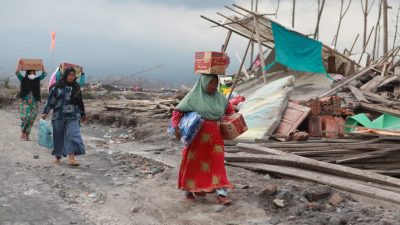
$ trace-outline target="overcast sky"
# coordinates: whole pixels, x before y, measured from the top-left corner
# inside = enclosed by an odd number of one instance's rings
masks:
[[[211,28],[212,24],[199,17],[203,15],[218,20],[224,20],[215,13],[218,11],[228,15],[233,14],[222,6],[236,3],[250,9],[250,0],[139,0],[43,0],[39,1],[25,0],[0,0],[0,77],[13,72],[18,58],[43,58],[48,71],[52,72],[60,62],[70,62],[84,66],[86,74],[91,77],[118,76],[128,75],[158,64],[164,64],[161,69],[140,75],[163,80],[184,81],[196,80],[196,76],[193,72],[193,62],[194,52],[200,50],[211,50],[218,51],[225,39],[226,30],[222,28]],[[349,12],[344,18],[338,41],[338,48],[341,52],[345,47],[350,48],[357,33],[362,34],[362,14],[359,0],[353,0]],[[326,0],[326,5],[322,17],[320,31],[320,40],[326,44],[330,45],[336,30],[339,14],[340,0]],[[297,0],[296,9],[296,29],[306,34],[312,34],[315,28],[317,0]],[[238,65],[235,53],[243,54],[246,42],[243,38],[234,35],[227,50],[232,62],[228,72],[236,72]],[[281,0],[277,20],[284,25],[290,26],[291,20],[292,0]],[[389,11],[389,20],[391,39],[393,39],[395,19],[399,0],[392,0],[388,3],[394,8]],[[277,0],[259,0],[259,12],[270,13],[275,11]],[[56,31],[56,45],[52,62],[52,53],[49,49],[51,40],[50,35],[51,31]],[[376,23],[377,0],[369,18],[369,29]],[[360,50],[362,38],[360,37],[354,50]],[[388,46],[392,48],[392,40]]]

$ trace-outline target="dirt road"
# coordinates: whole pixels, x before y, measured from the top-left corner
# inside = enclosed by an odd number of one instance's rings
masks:
[[[33,128],[32,141],[19,141],[18,117],[14,108],[0,110],[0,124],[1,128],[0,139],[0,225],[23,224],[96,224],[181,225],[223,224],[238,225],[251,225],[324,224],[329,225],[352,224],[400,224],[400,209],[387,209],[357,201],[347,194],[327,187],[330,192],[340,194],[344,200],[336,205],[330,205],[327,198],[317,200],[313,204],[307,201],[305,196],[309,191],[322,186],[307,182],[274,178],[264,174],[259,174],[237,168],[227,167],[228,177],[238,187],[230,193],[234,203],[229,206],[222,206],[215,203],[214,195],[193,203],[185,202],[182,192],[176,190],[177,168],[180,158],[180,147],[169,140],[148,144],[131,143],[119,144],[111,142],[105,137],[117,129],[95,125],[86,125],[82,127],[87,154],[78,158],[81,165],[77,168],[70,168],[64,161],[58,166],[53,165],[49,150],[37,145],[37,130]],[[269,184],[275,184],[279,187],[275,195],[265,195],[264,189]],[[277,198],[284,199],[286,204],[283,208],[277,207],[272,201]]]
[[[110,147],[101,140],[88,136],[84,131],[87,150],[87,155],[79,158],[81,166],[77,168],[72,168],[63,163],[59,166],[53,165],[50,152],[37,144],[37,132],[33,129],[32,140],[28,142],[18,140],[19,129],[17,116],[14,110],[1,110],[0,124],[3,131],[0,135],[0,224],[225,224],[231,221],[235,223],[242,221],[267,221],[264,211],[257,206],[257,202],[252,202],[251,199],[243,200],[237,199],[235,205],[231,207],[226,207],[215,204],[213,196],[202,200],[201,204],[188,203],[183,198],[181,192],[176,189],[177,169],[131,154],[115,150],[121,148],[117,146]],[[140,145],[126,145],[120,149],[128,151],[148,150],[149,154],[158,155],[151,150],[152,146]],[[169,164],[177,164],[178,154],[175,150],[162,148],[164,152],[169,152]],[[90,125],[83,130],[91,130]],[[241,169],[242,174],[248,172]],[[246,213],[236,213],[241,211]]]

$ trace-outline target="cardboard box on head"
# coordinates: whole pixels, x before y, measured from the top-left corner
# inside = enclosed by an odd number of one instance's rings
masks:
[[[195,52],[194,72],[200,74],[216,74],[221,75],[225,74],[226,69],[229,64],[229,58],[227,54],[226,53],[218,52]]]
[[[43,67],[43,63],[42,59],[20,59],[20,61],[18,62],[20,65],[20,69],[23,71],[32,70],[37,71],[41,71]]]

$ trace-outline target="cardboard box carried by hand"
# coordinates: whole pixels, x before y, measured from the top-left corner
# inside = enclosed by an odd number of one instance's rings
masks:
[[[232,140],[236,138],[243,133],[248,130],[248,128],[246,124],[242,114],[240,113],[236,113],[228,116],[224,116],[222,121],[220,124],[221,133],[224,140]]]

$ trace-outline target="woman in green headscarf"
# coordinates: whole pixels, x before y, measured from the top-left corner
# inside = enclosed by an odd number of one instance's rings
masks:
[[[224,143],[221,134],[219,123],[225,113],[234,113],[233,108],[228,103],[227,98],[217,91],[218,85],[218,76],[201,74],[199,79],[192,89],[178,105],[172,116],[172,126],[175,130],[175,134],[178,140],[180,139],[179,123],[182,116],[188,112],[197,112],[205,120],[198,133],[189,146],[184,148],[182,154],[182,160],[179,173],[178,188],[185,191],[185,195],[188,200],[194,201],[196,197],[203,196],[207,193],[212,193],[216,192],[217,202],[221,204],[229,204],[230,200],[227,197],[227,193],[226,188],[231,188],[234,186],[228,180],[224,164]]]

